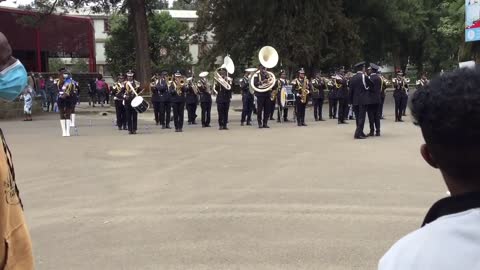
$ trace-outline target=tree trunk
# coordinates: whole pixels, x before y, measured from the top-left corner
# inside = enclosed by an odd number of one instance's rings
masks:
[[[131,21],[135,39],[136,65],[136,79],[140,82],[146,93],[150,93],[151,65],[151,60],[148,39],[148,25],[145,0],[128,0],[130,11]]]

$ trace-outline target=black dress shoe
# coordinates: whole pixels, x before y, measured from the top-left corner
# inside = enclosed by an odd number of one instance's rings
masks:
[[[380,132],[376,132],[375,136],[379,137],[380,136],[381,136]]]
[[[374,136],[374,132],[370,132],[368,135],[369,137],[373,137]]]
[[[271,128],[267,125],[263,125],[263,128],[268,128],[266,129]]]
[[[129,134],[132,135],[133,133],[133,131],[129,131]]]
[[[297,126],[301,127],[303,125],[301,123],[297,123]]]
[[[290,122],[290,120],[288,119],[284,119],[284,122]]]
[[[225,126],[223,129],[224,130],[229,130],[229,128]]]
[[[263,129],[263,125],[259,125],[258,127],[259,129]]]
[[[319,121],[327,121],[325,119],[321,118],[320,117]]]
[[[269,120],[273,120],[272,121],[276,119],[272,117],[270,117]]]
[[[241,126],[244,126],[245,125],[244,122],[241,122]]]
[[[207,124],[209,125],[206,125],[207,128],[211,127],[211,125]]]
[[[398,122],[405,122],[401,119],[399,119]]]
[[[361,136],[356,136],[353,138],[358,139],[365,139],[368,137],[364,136],[360,135]]]
[[[246,125],[248,126],[252,126],[253,125],[249,122],[248,121]]]
[[[302,122],[302,126],[309,126],[307,124],[303,123]]]
[[[198,124],[194,121],[193,123],[192,121],[192,125],[196,125]]]
[[[171,127],[167,125],[166,128],[167,129],[173,129]]]

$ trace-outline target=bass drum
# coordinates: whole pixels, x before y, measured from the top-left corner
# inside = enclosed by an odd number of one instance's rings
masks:
[[[286,88],[282,88],[280,94],[280,105],[283,109],[286,105],[287,101],[287,92]]]
[[[143,113],[147,111],[149,107],[149,105],[141,96],[137,96],[132,100],[131,105],[138,113]]]

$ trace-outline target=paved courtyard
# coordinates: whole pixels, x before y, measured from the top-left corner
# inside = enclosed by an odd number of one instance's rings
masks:
[[[152,124],[152,113],[141,115],[139,135],[130,136],[113,128],[112,115],[82,114],[78,116],[78,137],[62,138],[57,114],[36,117],[35,122],[4,121],[0,123],[13,152],[19,186],[33,240],[37,268],[46,270],[125,269],[329,269],[375,269],[378,259],[398,238],[419,226],[429,206],[446,194],[438,173],[432,170],[420,159],[419,148],[422,141],[419,129],[412,125],[410,119],[404,123],[393,123],[393,108],[388,104],[381,137],[358,141],[353,140],[354,123],[338,126],[335,121],[313,122],[310,109],[307,128],[298,128],[293,124],[271,124],[271,130],[262,130],[252,127],[239,127],[240,112],[231,111],[230,131],[218,131],[215,114],[212,129],[185,126],[183,134],[161,130]]]

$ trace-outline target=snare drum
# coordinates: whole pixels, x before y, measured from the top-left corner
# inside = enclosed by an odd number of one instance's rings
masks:
[[[149,105],[141,96],[137,96],[132,100],[131,105],[138,113],[143,113],[147,111],[149,107]]]

